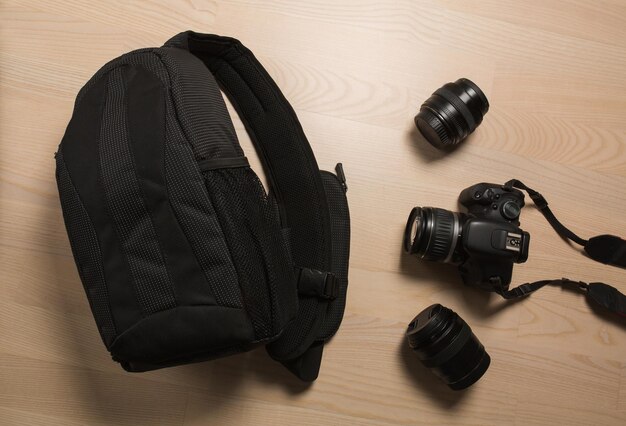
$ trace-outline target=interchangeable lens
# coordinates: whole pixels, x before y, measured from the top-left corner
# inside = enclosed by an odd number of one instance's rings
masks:
[[[467,323],[455,312],[439,304],[434,304],[419,313],[408,326],[406,333],[408,343],[424,366],[428,368],[453,390],[460,390],[469,387],[483,376],[490,364],[490,357]]]
[[[449,263],[453,263],[457,260],[456,251],[462,230],[462,225],[465,215],[438,208],[428,207],[415,207],[411,212],[406,225],[403,245],[406,252],[417,255],[426,260]]]
[[[480,88],[470,80],[462,78],[453,83],[448,83],[438,89],[424,102],[415,118],[415,124],[426,140],[437,148],[443,148],[458,144],[478,127],[489,108],[488,100]]]

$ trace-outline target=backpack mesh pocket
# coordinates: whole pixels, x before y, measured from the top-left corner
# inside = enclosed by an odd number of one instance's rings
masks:
[[[295,315],[297,308],[297,298],[294,273],[289,258],[286,245],[281,233],[279,221],[275,205],[267,195],[257,175],[248,167],[240,167],[205,171],[203,175],[213,204],[216,211],[238,275],[240,288],[258,340],[274,338]]]

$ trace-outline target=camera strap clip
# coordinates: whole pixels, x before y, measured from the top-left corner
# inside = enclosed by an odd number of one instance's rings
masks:
[[[512,289],[507,289],[503,286],[499,277],[492,277],[491,282],[494,286],[495,291],[507,300],[516,299],[527,296],[531,293],[547,285],[559,285],[566,288],[569,287],[584,292],[588,301],[595,306],[599,306],[610,312],[614,313],[622,317],[626,317],[626,296],[614,287],[604,283],[597,282],[591,283],[587,283],[580,281],[576,281],[565,278],[550,280],[543,280],[530,283],[526,283]]]
[[[516,179],[512,179],[504,184],[504,189],[509,191],[514,188],[525,190],[533,201],[537,208],[542,211],[548,207],[548,203],[546,199],[538,192],[527,186],[520,181]]]

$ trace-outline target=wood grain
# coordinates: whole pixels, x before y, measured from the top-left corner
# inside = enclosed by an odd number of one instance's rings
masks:
[[[594,314],[581,295],[556,288],[544,289],[523,302],[507,305],[496,297],[462,286],[454,268],[417,262],[401,254],[400,244],[406,216],[415,204],[455,209],[458,191],[477,181],[502,182],[514,176],[543,191],[560,218],[582,235],[625,234],[626,188],[626,4],[620,0],[520,1],[385,0],[153,1],[4,0],[0,5],[0,279],[0,424],[12,424],[184,424],[510,424],[617,425],[626,423],[626,329],[622,323]],[[320,379],[310,387],[304,386],[260,350],[210,362],[142,374],[126,374],[112,361],[100,341],[71,256],[55,187],[53,154],[69,120],[77,90],[103,63],[129,50],[161,43],[185,28],[239,37],[261,60],[295,108],[323,169],[343,161],[348,179],[353,231],[349,297],[343,325],[325,351]],[[404,343],[404,327],[420,309],[437,302],[452,307],[466,319],[491,353],[492,364],[484,379],[464,393],[452,393],[419,365]],[[445,156],[424,143],[413,128],[412,118],[422,101],[439,85],[463,76],[475,80],[485,91],[492,106],[479,130],[456,151]],[[532,206],[523,211],[522,224],[533,236],[529,262],[515,268],[514,282],[565,276],[587,281],[604,280],[626,292],[623,270],[603,266],[577,254],[555,234]],[[263,174],[242,126],[231,110],[240,139],[257,172]]]

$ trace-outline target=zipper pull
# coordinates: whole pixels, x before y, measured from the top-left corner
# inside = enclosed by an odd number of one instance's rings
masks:
[[[347,192],[348,188],[347,186],[346,177],[344,172],[342,163],[337,163],[335,169],[337,176],[339,179],[344,190],[344,192]]]

